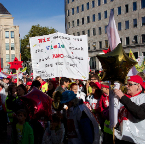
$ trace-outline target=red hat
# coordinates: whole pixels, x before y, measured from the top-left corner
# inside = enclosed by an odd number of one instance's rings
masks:
[[[101,87],[108,88],[110,87],[107,85],[101,84]]]
[[[138,83],[145,89],[145,87],[143,83],[143,79],[139,76],[137,75],[133,75],[135,76],[130,76],[128,79],[128,81],[132,81]]]
[[[26,85],[31,86],[32,85],[32,81],[28,81],[26,84]]]
[[[9,75],[8,74],[7,79],[11,79],[11,76]]]
[[[94,84],[94,82],[90,82],[89,85],[91,86],[95,86],[99,88],[100,90],[101,88],[101,84],[99,82],[95,82]]]
[[[17,83],[17,79],[14,79],[14,83]]]

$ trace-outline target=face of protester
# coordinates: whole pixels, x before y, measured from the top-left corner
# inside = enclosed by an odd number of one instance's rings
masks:
[[[70,90],[74,92],[76,95],[78,91],[78,86],[76,85],[74,85]]]
[[[50,82],[49,81],[48,89],[51,90],[53,89],[53,84]]]
[[[64,82],[64,86],[67,87],[69,86],[69,80],[68,82]]]
[[[99,81],[94,77],[92,77],[91,79],[92,80],[90,81],[95,83]]]
[[[20,87],[18,87],[17,90],[17,95],[20,96],[24,96],[25,95],[25,91]]]
[[[109,89],[104,87],[101,87],[102,92],[106,94],[109,94]]]
[[[7,79],[3,79],[3,82],[6,83],[7,83]]]
[[[95,94],[95,90],[97,89],[96,86],[92,86],[92,94]]]
[[[39,78],[36,79],[41,83],[43,82],[42,78],[39,77]]]
[[[23,124],[25,122],[26,118],[23,113],[19,113],[18,115],[17,113],[17,118],[18,122]]]

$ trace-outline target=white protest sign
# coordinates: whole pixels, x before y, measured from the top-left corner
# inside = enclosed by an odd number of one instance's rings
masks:
[[[60,32],[48,35],[33,37],[29,38],[30,43],[31,53],[32,64],[33,72],[33,77],[39,76],[43,79],[58,77],[66,77],[70,78],[87,80],[88,78],[88,48],[87,37],[86,35],[78,36],[74,36],[61,33],[58,33]]]

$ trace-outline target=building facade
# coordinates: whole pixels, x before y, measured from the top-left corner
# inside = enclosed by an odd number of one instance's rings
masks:
[[[82,35],[87,34],[88,36],[88,51],[90,58],[90,63],[91,69],[100,69],[101,67],[100,63],[96,57],[97,54],[103,54],[102,50],[108,49],[109,45],[108,43],[107,30],[107,26],[109,22],[110,11],[113,10],[117,29],[124,49],[127,54],[129,53],[130,49],[132,50],[136,58],[139,56],[145,55],[145,0],[65,0],[65,22],[66,32],[67,34],[76,35]]]
[[[6,72],[9,68],[9,64],[7,63],[13,61],[16,56],[19,60],[20,58],[20,45],[19,30],[19,26],[15,26],[13,25],[13,21],[14,17],[12,17],[12,16],[6,8],[0,3],[0,51],[1,63],[2,69],[6,70]]]

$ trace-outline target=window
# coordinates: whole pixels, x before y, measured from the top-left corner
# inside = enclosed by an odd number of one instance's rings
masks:
[[[133,19],[133,27],[137,27],[137,19]]]
[[[101,35],[101,27],[97,28],[99,29],[99,35]]]
[[[118,15],[121,15],[121,7],[122,6],[118,7]]]
[[[136,59],[138,59],[138,52],[135,52],[133,53]]]
[[[77,19],[77,26],[79,26],[79,19]]]
[[[82,35],[85,35],[85,31],[82,31]]]
[[[75,33],[72,34],[75,36]]]
[[[105,40],[105,48],[108,48],[108,40]]]
[[[105,27],[105,35],[107,32],[107,24]]]
[[[74,22],[73,20],[72,23],[72,27],[75,27]]]
[[[95,51],[96,47],[96,42],[93,42],[93,45],[92,45]]]
[[[90,43],[88,43],[88,50],[90,50]]]
[[[79,13],[79,6],[77,6],[77,13]]]
[[[9,43],[5,43],[6,49],[7,50],[9,50]]]
[[[93,0],[92,3],[92,8],[96,7],[95,6],[95,1]]]
[[[70,28],[70,22],[68,22],[68,28]]]
[[[72,8],[72,15],[74,15],[74,8]]]
[[[141,0],[141,8],[145,8],[145,0]]]
[[[142,34],[142,43],[145,43],[145,34]]]
[[[98,13],[98,20],[101,20],[101,13]]]
[[[128,5],[129,4],[125,5],[125,13],[128,13],[129,12]]]
[[[90,23],[90,16],[87,16],[87,23]]]
[[[99,48],[102,49],[102,41],[99,41]]]
[[[108,10],[104,11],[104,19],[108,18],[107,17],[107,11]]]
[[[127,21],[125,21],[125,29],[129,29],[129,20]]]
[[[5,31],[5,38],[9,38],[9,31]]]
[[[136,11],[137,9],[137,2],[133,2],[133,11]]]
[[[110,0],[111,2],[115,0]]]
[[[131,44],[129,42],[129,37],[126,37],[126,45],[127,45]]]
[[[68,5],[69,4],[69,0],[67,0]]]
[[[88,37],[90,37],[90,30],[88,30]]]
[[[11,54],[11,62],[14,61],[15,57],[15,54]]]
[[[113,12],[114,15],[114,9],[115,8],[111,9]]]
[[[118,31],[121,31],[121,22],[119,22],[118,25]]]
[[[11,43],[11,50],[15,50],[14,47],[14,43]]]
[[[107,4],[107,0],[104,0],[104,4]]]
[[[101,0],[98,0],[98,6],[102,5],[101,4]]]
[[[80,32],[77,32],[77,36],[80,36]]]
[[[96,34],[96,30],[97,29],[93,28],[93,36],[97,35]]]
[[[71,1],[74,2],[74,0]]]
[[[82,11],[84,11],[84,4],[82,4]]]
[[[135,44],[138,44],[138,36],[136,35],[134,36]]]
[[[84,18],[82,18],[82,26],[84,23]]]
[[[145,24],[145,17],[142,17],[142,26],[144,26]]]
[[[11,31],[11,38],[14,38],[14,31]]]
[[[95,14],[93,14],[92,19],[93,22],[95,22]]]
[[[87,4],[87,10],[89,10],[89,1]]]
[[[67,16],[69,16],[69,9],[67,12]]]
[[[6,54],[6,62],[10,62],[10,58],[9,54]]]
[[[120,38],[121,44],[122,42],[122,38]]]

